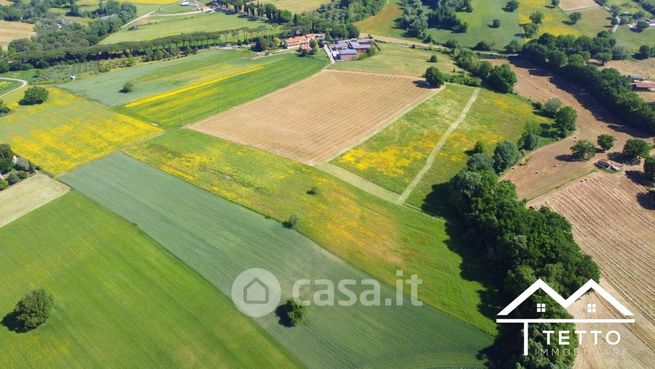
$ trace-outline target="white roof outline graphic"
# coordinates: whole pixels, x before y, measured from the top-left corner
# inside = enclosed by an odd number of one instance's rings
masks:
[[[507,316],[528,298],[538,290],[541,289],[560,305],[566,309],[570,306],[591,289],[595,291],[607,301],[624,316],[633,316],[633,313],[629,310],[608,292],[592,279],[588,281],[567,299],[565,299],[545,282],[539,279],[534,283],[500,312],[497,316]]]

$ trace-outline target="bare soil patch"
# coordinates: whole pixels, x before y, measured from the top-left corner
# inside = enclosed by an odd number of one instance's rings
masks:
[[[540,149],[527,156],[504,176],[515,184],[520,197],[530,199],[540,196],[570,181],[583,176],[594,170],[594,164],[597,160],[604,159],[622,149],[626,140],[635,137],[652,141],[652,137],[623,124],[585,91],[571,83],[524,61],[514,59],[509,63],[519,79],[515,90],[521,95],[535,101],[544,102],[553,97],[559,98],[565,106],[570,106],[576,109],[578,115],[576,132],[567,138]],[[597,154],[592,160],[584,162],[574,161],[570,159],[570,149],[578,140],[585,139],[596,142],[597,136],[606,133],[616,137],[615,148],[608,153]],[[497,60],[496,64],[508,62]]]
[[[574,236],[580,247],[598,263],[602,271],[603,283],[610,293],[618,297],[635,314],[636,324],[621,327],[621,332],[626,332],[622,345],[628,348],[629,354],[625,356],[605,357],[594,351],[581,356],[577,368],[613,368],[617,367],[648,368],[655,358],[655,272],[655,211],[636,199],[648,190],[628,175],[618,174],[596,173],[581,180],[572,183],[535,200],[529,205],[534,207],[547,206],[564,215],[573,225]]]
[[[267,151],[309,164],[322,162],[359,143],[423,99],[432,94],[433,90],[422,87],[416,78],[341,71],[324,71],[312,77],[266,96],[195,124],[191,128],[202,132]]]
[[[561,0],[559,6],[565,12],[577,10],[593,8],[601,6],[593,0]]]
[[[43,174],[37,174],[0,192],[0,223],[0,227],[5,225],[38,208],[59,197],[68,192],[69,187]]]

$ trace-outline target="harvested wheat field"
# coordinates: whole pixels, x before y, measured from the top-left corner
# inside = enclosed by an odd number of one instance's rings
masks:
[[[636,360],[630,368],[647,368],[655,358],[655,314],[652,308],[655,304],[655,232],[655,212],[653,208],[653,194],[647,194],[647,189],[622,174],[595,173],[535,200],[529,205],[537,207],[545,205],[564,215],[573,225],[574,236],[581,248],[595,260],[601,268],[603,283],[614,294],[624,302],[635,315],[636,324],[629,326],[630,334],[636,337],[635,342],[642,342],[637,347],[631,346],[630,360]],[[594,354],[585,361],[595,361]],[[629,172],[629,176],[637,176],[637,172]],[[619,357],[618,361],[627,359]]]
[[[323,71],[317,75],[221,114],[211,117],[192,126],[195,130],[267,151],[308,164],[314,164],[328,160],[364,140],[381,129],[389,122],[432,94],[434,90],[421,87],[414,78],[342,71]]]

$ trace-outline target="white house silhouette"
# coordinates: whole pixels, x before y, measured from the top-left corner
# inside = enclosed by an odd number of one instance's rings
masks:
[[[507,316],[538,290],[542,290],[556,302],[563,307],[567,309],[591,289],[597,293],[613,306],[616,310],[624,316],[633,316],[632,312],[623,305],[608,292],[592,279],[588,281],[568,298],[565,299],[557,292],[541,279],[539,279],[529,287],[498,314],[498,316]],[[496,319],[497,323],[522,323],[524,326],[523,330],[524,336],[524,356],[528,356],[528,327],[529,323],[598,323],[602,324],[619,323],[634,323],[635,319]]]

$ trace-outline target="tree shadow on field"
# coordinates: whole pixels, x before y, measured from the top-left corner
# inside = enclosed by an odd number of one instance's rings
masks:
[[[652,185],[652,183],[646,176],[642,171],[634,170],[627,170],[625,173],[627,178],[631,180],[634,183],[638,185],[644,186],[648,186]]]
[[[13,311],[4,316],[4,317],[1,322],[3,326],[4,326],[10,331],[17,333],[26,333],[28,330],[24,328],[24,327],[18,320],[15,312]]]
[[[655,210],[655,191],[648,191],[650,192],[646,192],[638,193],[636,197],[637,201],[644,209],[651,210]]]
[[[460,270],[460,276],[465,280],[481,283],[483,287],[478,293],[480,301],[476,309],[492,320],[506,301],[499,301],[500,294],[498,289],[500,285],[502,276],[494,275],[489,267],[480,255],[481,249],[472,230],[466,228],[450,205],[448,199],[448,183],[433,185],[432,190],[424,199],[421,208],[427,214],[445,219],[447,239],[445,243],[450,250],[458,254],[462,259]],[[488,359],[491,352],[489,346],[478,353],[478,359]]]
[[[290,307],[286,304],[282,304],[277,307],[275,311],[275,315],[276,315],[278,319],[278,323],[283,326],[289,328],[293,327],[293,325],[289,317]]]

